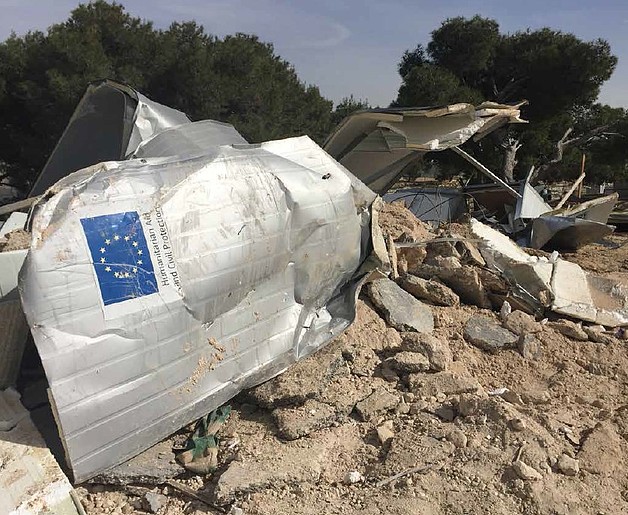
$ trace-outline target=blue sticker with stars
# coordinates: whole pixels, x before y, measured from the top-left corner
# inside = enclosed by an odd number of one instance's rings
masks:
[[[105,306],[148,295],[159,292],[145,236],[138,213],[134,211],[80,219],[85,234],[99,285],[103,302]]]

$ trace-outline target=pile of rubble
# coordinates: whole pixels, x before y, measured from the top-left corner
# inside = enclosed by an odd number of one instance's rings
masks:
[[[434,514],[533,514],[628,513],[628,474],[623,466],[628,450],[628,408],[624,402],[628,380],[628,356],[622,328],[596,323],[597,312],[585,314],[589,322],[557,314],[556,257],[537,252],[523,265],[492,241],[478,236],[477,224],[450,224],[435,230],[419,222],[405,207],[386,205],[378,217],[390,251],[391,278],[379,278],[362,289],[355,321],[344,334],[277,377],[232,399],[231,415],[220,429],[218,469],[202,477],[179,466],[171,449],[182,445],[192,429],[188,427],[154,448],[77,488],[86,513],[174,513],[293,514],[297,513]],[[546,282],[539,281],[547,264],[552,269]],[[621,304],[622,292],[616,286],[613,300]],[[615,285],[627,270],[613,271]],[[511,269],[498,270],[507,255]]]

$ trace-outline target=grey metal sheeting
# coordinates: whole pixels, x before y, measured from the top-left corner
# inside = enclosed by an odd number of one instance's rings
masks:
[[[278,374],[295,361],[313,352],[348,327],[355,315],[355,296],[371,254],[371,205],[377,196],[305,136],[262,144],[212,147],[196,158],[148,158],[102,163],[65,177],[48,192],[49,200],[36,206],[32,227],[33,244],[20,275],[22,302],[50,384],[52,404],[75,481],[80,482],[131,457],[223,403],[242,390]],[[106,257],[116,256],[110,266]]]

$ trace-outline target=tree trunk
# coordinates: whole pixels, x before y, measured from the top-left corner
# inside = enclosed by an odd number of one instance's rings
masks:
[[[579,136],[569,139],[570,134],[574,131],[573,127],[568,128],[556,145],[553,156],[537,168],[539,177],[541,177],[553,166],[559,163],[563,159],[564,151],[570,146],[583,146],[605,134],[605,131],[611,126],[605,125],[593,129]]]
[[[510,138],[501,145],[505,149],[504,160],[504,164],[502,172],[505,181],[509,183],[514,181],[514,170],[517,164],[516,156],[517,152],[522,146],[519,142],[519,140],[514,138]]]

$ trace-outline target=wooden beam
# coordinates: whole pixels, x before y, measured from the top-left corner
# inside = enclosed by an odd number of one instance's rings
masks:
[[[585,177],[585,172],[583,171],[576,181],[574,183],[567,193],[566,193],[554,209],[554,210],[562,208],[563,206],[572,194],[578,187],[581,184]]]
[[[19,201],[9,204],[0,207],[0,215],[6,214],[26,208],[30,208],[41,196],[35,196]]]

